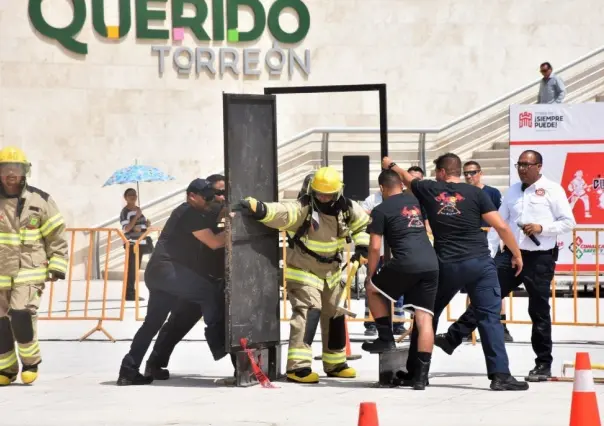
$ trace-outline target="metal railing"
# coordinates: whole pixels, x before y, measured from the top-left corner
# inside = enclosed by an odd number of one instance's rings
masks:
[[[508,122],[508,107],[517,96],[539,85],[541,79],[537,79],[469,112],[439,128],[388,128],[389,135],[416,135],[416,142],[391,142],[391,147],[401,144],[417,143],[416,150],[408,151],[417,153],[417,162],[425,171],[430,157],[446,150],[454,151],[461,155],[461,152],[470,152],[493,143],[495,138],[507,136]],[[309,148],[313,143],[296,144],[313,135],[320,135],[319,165],[329,164],[329,145],[334,142],[331,136],[336,134],[359,135],[379,133],[379,128],[367,127],[318,127],[306,130],[292,137],[278,146],[280,160],[285,164],[289,163],[291,171],[279,173],[279,177],[287,177],[281,186],[286,188],[297,184],[309,170],[317,167],[312,159],[304,161],[303,157],[313,152]],[[604,63],[598,63],[582,71],[567,80],[567,101],[580,102],[593,95],[593,90],[600,87],[604,81]],[[604,52],[603,46],[557,69],[558,74],[563,73],[591,59]],[[149,209],[161,204],[177,196],[183,196],[186,186],[173,191],[142,205],[141,209]],[[93,274],[100,277],[100,241],[96,237]],[[95,228],[102,228],[118,222],[119,218],[115,216],[96,225]],[[483,113],[504,103],[499,111],[483,119],[477,118]],[[534,103],[536,99],[536,92],[523,98],[519,103]],[[457,126],[474,118],[478,119],[457,132],[454,130]],[[437,141],[428,141],[428,135],[437,135],[441,138]],[[356,141],[346,140],[346,144],[368,143],[368,141]]]

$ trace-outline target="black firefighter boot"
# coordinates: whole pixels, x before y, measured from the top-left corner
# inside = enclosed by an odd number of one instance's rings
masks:
[[[416,364],[416,368],[415,373],[413,379],[413,386],[414,390],[425,390],[426,386],[429,384],[428,379],[431,361],[423,361],[418,359]]]
[[[154,353],[152,353],[147,361],[144,376],[151,377],[155,380],[169,380],[170,376],[169,370],[160,366]]]
[[[120,368],[119,375],[117,382],[117,386],[144,385],[151,384],[153,381],[153,377],[142,376],[132,360],[129,355],[126,355],[123,360]]]

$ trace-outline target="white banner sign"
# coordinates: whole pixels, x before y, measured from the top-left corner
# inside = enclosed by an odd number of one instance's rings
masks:
[[[515,166],[521,153],[528,148],[537,151],[543,156],[542,173],[548,178],[561,184],[567,195],[572,208],[578,228],[604,228],[604,103],[587,103],[574,105],[556,104],[532,105],[510,105],[510,185],[520,182]],[[595,271],[596,257],[596,232],[587,231],[577,231],[577,270],[582,271]],[[559,255],[556,271],[573,271],[572,233],[558,237]],[[604,231],[599,238],[600,263],[604,263]]]

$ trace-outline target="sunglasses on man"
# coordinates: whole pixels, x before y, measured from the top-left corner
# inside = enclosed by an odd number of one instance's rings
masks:
[[[474,176],[480,172],[480,170],[473,170],[469,171],[464,171],[463,173],[465,177],[472,176]]]

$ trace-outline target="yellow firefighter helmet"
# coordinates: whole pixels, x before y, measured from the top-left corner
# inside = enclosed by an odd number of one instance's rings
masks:
[[[31,165],[27,159],[26,155],[21,149],[11,146],[0,149],[0,166],[4,165],[15,164],[21,165],[23,168],[23,175],[25,176],[29,174]]]
[[[26,165],[31,164],[27,160],[25,153],[20,149],[12,146],[10,147],[5,147],[0,150],[0,164],[7,163],[16,163]]]
[[[342,192],[343,184],[339,172],[332,167],[323,167],[316,171],[313,177],[310,185],[311,189],[317,193],[324,194],[338,194]]]

